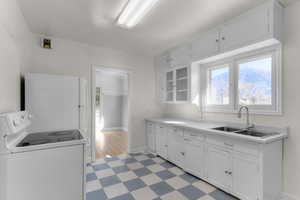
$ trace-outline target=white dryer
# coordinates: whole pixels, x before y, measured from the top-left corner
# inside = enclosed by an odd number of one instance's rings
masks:
[[[0,115],[0,200],[85,200],[85,169],[86,161],[85,151],[86,139],[80,130],[65,130],[49,132],[33,133],[26,132],[26,128],[30,125],[30,118],[27,112],[14,112]]]

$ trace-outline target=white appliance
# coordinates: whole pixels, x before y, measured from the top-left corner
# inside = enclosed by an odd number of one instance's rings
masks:
[[[25,74],[25,110],[33,116],[31,120],[32,124],[29,128],[29,132],[32,132],[60,130],[73,129],[80,129],[84,132],[87,132],[86,112],[87,84],[85,80],[78,77],[32,73]]]
[[[85,200],[85,146],[86,140],[83,134],[78,130],[71,130],[50,132],[30,133],[25,130],[31,123],[27,111],[10,113],[0,115],[0,200]]]

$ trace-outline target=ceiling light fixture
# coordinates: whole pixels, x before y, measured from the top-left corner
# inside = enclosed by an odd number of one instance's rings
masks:
[[[117,21],[117,23],[118,25],[123,27],[130,28],[134,26],[139,23],[142,18],[151,10],[158,1],[159,0],[129,0],[119,17]]]

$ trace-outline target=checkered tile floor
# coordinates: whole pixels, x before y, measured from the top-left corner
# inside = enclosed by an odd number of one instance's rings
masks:
[[[131,154],[129,155],[121,155],[109,158],[98,160],[92,164],[88,164],[86,177],[87,181],[86,185],[87,195],[87,200],[153,200],[235,200],[237,199],[196,178],[182,171],[181,169],[159,157],[156,157],[150,154]]]

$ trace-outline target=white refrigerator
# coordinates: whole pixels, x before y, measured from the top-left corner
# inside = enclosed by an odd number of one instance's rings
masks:
[[[54,75],[33,73],[29,73],[25,75],[25,110],[29,112],[32,116],[32,124],[27,131],[34,132],[39,132],[59,130],[80,129],[86,134],[87,128],[87,114],[86,110],[87,96],[87,81],[79,77]]]

